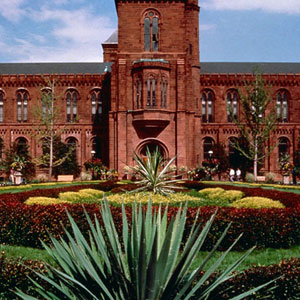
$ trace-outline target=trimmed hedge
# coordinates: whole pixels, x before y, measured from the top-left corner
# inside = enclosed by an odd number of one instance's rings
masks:
[[[256,245],[259,247],[286,248],[300,243],[300,211],[297,209],[239,209],[224,207],[219,209],[216,218],[205,245],[205,249],[210,249],[227,226],[229,222],[233,223],[220,249],[226,248],[242,233],[244,234],[235,249],[246,249]],[[0,201],[0,243],[12,244],[35,247],[40,247],[40,239],[48,243],[49,241],[48,232],[57,237],[64,234],[63,226],[70,227],[67,217],[66,211],[67,209],[77,222],[82,231],[87,233],[88,228],[82,205],[78,204],[65,204],[45,206],[36,205],[30,206],[24,204],[19,201]],[[122,217],[121,208],[111,206],[112,213],[118,232],[122,233]],[[216,207],[201,207],[199,215],[199,222],[204,224],[215,211]],[[186,227],[186,234],[188,234],[190,227],[196,216],[198,208],[188,208]],[[95,214],[99,216],[99,206],[96,204],[85,205],[87,212],[91,215]],[[169,217],[176,214],[178,208],[174,207],[169,207],[168,212]],[[131,217],[131,207],[126,207],[127,217]]]
[[[234,186],[226,184],[212,184],[194,181],[187,181],[181,184],[186,188],[191,189],[200,190],[206,188],[219,187],[225,190],[237,190],[242,191],[245,195],[245,197],[264,197],[269,198],[273,200],[279,200],[285,207],[290,208],[296,208],[300,206],[300,194],[298,194],[286,191],[279,191],[275,189],[270,189],[258,187],[253,186],[253,187]]]
[[[271,290],[265,289],[256,293],[255,295],[247,297],[247,299],[256,299],[264,296],[264,299],[282,300],[300,299],[300,259],[293,258],[276,265],[253,267],[243,272],[223,283],[213,291],[208,300],[223,300],[231,299],[235,296],[243,292],[277,278],[282,277],[276,283],[276,287]],[[49,286],[35,275],[34,270],[44,272],[46,272],[45,266],[43,262],[28,260],[24,261],[20,260],[6,259],[3,255],[0,259],[0,299],[15,299],[16,297],[12,291],[18,288],[34,296],[33,285],[27,276],[34,278],[43,286],[49,290]],[[212,276],[207,282],[213,281],[216,276]],[[198,300],[197,295],[195,295],[194,300]]]
[[[267,287],[257,292],[253,295],[247,297],[247,300],[261,299],[284,300],[300,299],[300,258],[293,258],[291,259],[282,261],[279,265],[261,266],[256,266],[246,270],[243,272],[225,282],[221,283],[209,296],[208,300],[228,300],[246,291],[263,284],[275,279],[279,278],[276,283],[270,286],[271,288]],[[197,294],[192,300],[198,300]],[[208,280],[213,282],[214,276]]]

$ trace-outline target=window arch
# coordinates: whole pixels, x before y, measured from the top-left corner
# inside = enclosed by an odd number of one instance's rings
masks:
[[[163,76],[161,79],[160,85],[161,89],[161,107],[163,108],[167,108],[167,104],[168,88],[168,82],[167,78]]]
[[[27,122],[28,120],[28,105],[29,95],[27,91],[25,90],[19,90],[17,93],[17,121],[20,122]]]
[[[66,106],[67,118],[67,122],[75,122],[77,119],[77,106],[78,98],[78,93],[76,90],[72,89],[71,89],[67,91],[66,96]]]
[[[70,137],[66,139],[66,144],[67,142],[68,146],[73,148],[72,156],[73,156],[75,160],[77,155],[77,153],[76,153],[78,142],[76,138],[74,137]]]
[[[287,154],[290,154],[290,142],[288,138],[284,137],[280,137],[278,141],[278,151],[279,157],[280,159],[283,155]]]
[[[51,88],[45,88],[40,92],[42,93],[41,98],[42,112],[43,118],[44,118],[52,114],[52,108],[53,110],[52,104],[54,103],[52,103],[54,99],[52,99],[52,92]]]
[[[142,91],[143,93],[142,81],[140,77],[136,79],[134,88],[135,90],[135,105],[137,109],[143,108],[142,107]]]
[[[147,51],[158,51],[159,49],[159,16],[157,12],[153,10],[148,10],[144,15],[144,50]]]
[[[19,156],[21,156],[28,153],[28,143],[27,139],[23,137],[20,137],[16,139],[15,143],[16,147],[16,151]]]
[[[202,92],[202,98],[201,96],[202,102],[202,122],[206,123],[207,122],[213,122],[213,103],[215,98],[213,92],[210,90],[206,90]]]
[[[2,138],[0,138],[0,160],[2,160],[3,156],[4,146],[4,142]]]
[[[101,141],[100,137],[94,137],[92,140],[92,156],[93,160],[95,158],[102,159],[102,139]]]
[[[214,138],[209,137],[205,137],[203,141],[203,159],[205,160],[209,160],[210,158],[210,151],[212,151],[215,143],[213,139]]]
[[[227,115],[227,122],[233,122],[232,117],[233,114],[234,118],[237,118],[238,114],[238,91],[236,90],[229,90],[226,95],[226,99]]]
[[[3,91],[0,91],[0,122],[1,124],[4,120],[4,95]]]
[[[157,104],[156,101],[156,90],[157,82],[156,78],[152,75],[150,75],[147,80],[146,82],[147,88],[147,102],[146,104],[148,108],[155,108]]]
[[[280,122],[288,122],[288,105],[289,95],[288,91],[284,90],[281,90],[277,92],[276,99],[276,105],[277,121]]]
[[[103,114],[103,105],[101,91],[100,89],[96,89],[92,91],[91,96],[91,106],[92,122],[100,121]]]

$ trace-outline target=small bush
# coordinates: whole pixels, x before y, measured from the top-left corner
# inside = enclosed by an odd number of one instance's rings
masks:
[[[276,177],[275,173],[269,172],[268,172],[265,177],[265,178],[266,183],[273,184],[271,183],[276,183]]]
[[[81,201],[83,197],[78,193],[76,192],[62,192],[64,193],[59,193],[59,199],[65,201],[70,202],[74,202]]]
[[[86,194],[84,195],[89,195],[94,198],[103,198],[103,196],[104,192],[99,190],[91,189],[82,189],[80,190],[79,191],[79,192],[81,195]]]
[[[285,206],[281,203],[279,201],[275,201],[271,199],[263,197],[247,197],[236,201],[231,204],[232,207],[239,208],[257,208],[255,209],[264,208],[285,208]]]
[[[212,201],[207,201],[207,205],[214,205],[227,206],[228,204],[240,199],[244,196],[243,192],[236,190],[232,190],[226,191],[222,188],[219,187],[215,188],[207,188],[199,191],[200,196],[207,199]]]
[[[247,172],[245,177],[245,181],[249,183],[253,183],[255,180],[254,175],[251,173],[249,173]]]
[[[234,190],[227,190],[229,191],[224,191],[224,193],[222,195],[223,200],[229,203],[231,203],[238,200],[242,199],[244,197],[244,193],[242,191]]]
[[[48,205],[59,204],[66,203],[69,201],[61,200],[56,198],[44,197],[29,197],[25,202],[26,205]]]
[[[218,188],[206,188],[199,191],[199,193],[201,196],[206,197],[210,199],[215,199],[216,197],[220,197],[224,194],[225,190],[222,188],[216,187]]]
[[[115,194],[107,196],[107,200],[108,200],[110,204],[114,204],[121,205],[123,201],[126,204],[130,204],[135,201],[140,202],[144,204],[148,203],[150,197],[151,199],[153,204],[165,203],[165,204],[169,203],[170,205],[183,203],[192,201],[195,202],[199,203],[200,202],[200,198],[187,195],[182,193],[178,193],[170,194],[169,196],[165,196],[160,194],[155,194],[151,192],[146,192],[140,193],[142,192],[138,193],[133,193]]]
[[[45,174],[38,174],[37,177],[38,182],[40,183],[44,183],[48,181],[48,176]]]
[[[90,173],[86,172],[81,172],[80,175],[80,180],[83,181],[88,181],[92,180],[92,175]]]

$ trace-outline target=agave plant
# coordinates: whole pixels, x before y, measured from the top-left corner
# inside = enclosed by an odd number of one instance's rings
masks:
[[[134,158],[138,166],[135,169],[135,173],[142,179],[136,183],[142,186],[141,187],[131,192],[145,191],[147,190],[153,191],[154,194],[159,193],[164,195],[168,195],[174,192],[174,190],[179,188],[173,184],[179,181],[173,173],[173,171],[171,167],[176,158],[176,156],[172,158],[166,163],[164,163],[164,160],[157,146],[154,152],[150,152],[149,148],[147,146],[146,153],[146,157],[144,158],[135,153]]]
[[[104,222],[101,226],[96,217],[94,224],[87,214],[86,215],[90,228],[89,239],[85,238],[73,219],[69,214],[73,235],[66,231],[69,241],[52,239],[53,247],[44,246],[54,261],[60,268],[49,265],[47,275],[37,274],[53,287],[50,291],[35,283],[37,292],[45,299],[62,300],[60,299],[112,300],[190,300],[197,293],[197,299],[207,299],[212,291],[221,283],[231,277],[232,273],[249,254],[251,249],[216,278],[212,284],[207,285],[207,280],[216,270],[237,241],[214,263],[202,277],[199,275],[214,253],[225,236],[229,226],[212,250],[198,267],[192,271],[191,266],[205,240],[213,222],[214,214],[201,230],[196,218],[184,247],[182,247],[187,207],[181,208],[168,224],[168,216],[167,207],[163,213],[160,207],[152,213],[152,206],[150,200],[146,211],[139,205],[133,203],[131,225],[127,219],[124,204],[122,208],[123,229],[122,240],[118,235],[108,203],[105,199],[101,209],[101,216]],[[23,299],[31,300],[36,299],[19,290],[15,293]],[[244,298],[260,288],[260,287],[232,298],[236,300]]]

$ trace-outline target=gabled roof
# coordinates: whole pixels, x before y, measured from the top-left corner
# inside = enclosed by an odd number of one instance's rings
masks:
[[[92,63],[0,63],[0,75],[9,74],[7,75],[20,74],[29,74],[33,75],[44,74],[101,74],[105,72],[110,72],[112,63],[108,62],[102,63],[96,63],[90,62]]]
[[[225,74],[251,73],[258,72],[268,74],[300,74],[300,63],[275,63],[253,62],[201,62],[200,64],[201,70],[201,74],[210,74],[214,73]]]
[[[118,30],[117,28],[107,40],[102,43],[104,44],[118,44]]]

